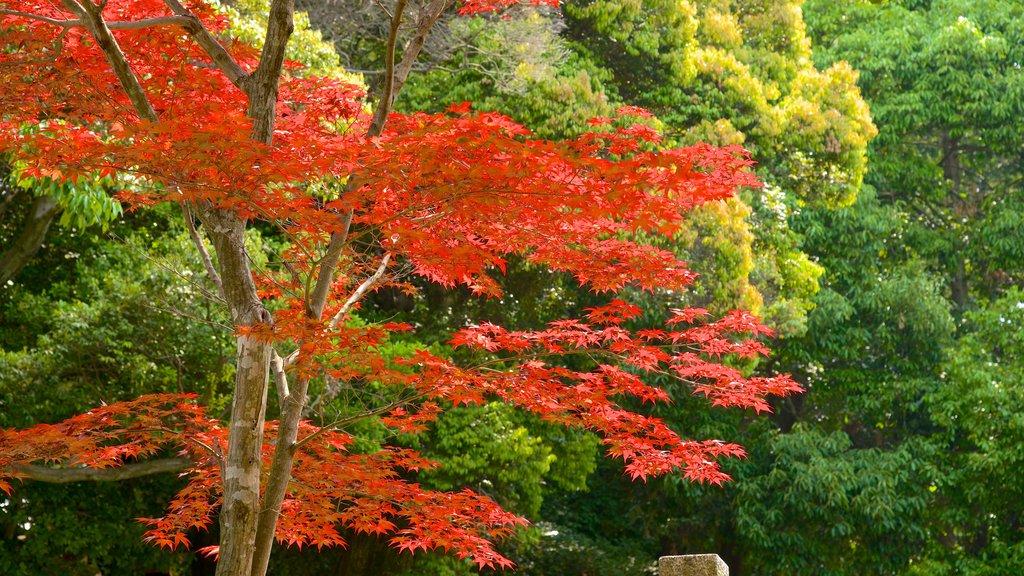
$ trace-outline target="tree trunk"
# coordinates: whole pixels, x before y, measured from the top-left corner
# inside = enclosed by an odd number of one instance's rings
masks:
[[[55,197],[48,195],[36,197],[28,213],[20,234],[9,248],[0,255],[0,284],[4,284],[15,276],[31,259],[38,251],[53,220],[60,211]]]
[[[221,535],[220,556],[217,567],[217,576],[248,576],[252,570],[253,552],[260,506],[260,479],[263,432],[271,349],[268,343],[249,335],[238,335],[237,340],[237,362],[234,394],[229,426],[229,445],[223,470],[224,499],[220,514]],[[246,220],[228,212],[209,210],[200,215],[217,253],[224,294],[237,328],[272,322],[270,314],[263,306],[258,296],[244,243]]]
[[[254,549],[254,559],[251,574],[255,576],[263,576],[268,568],[281,506],[286,495],[294,460],[299,421],[305,404],[308,379],[303,378],[282,402],[276,446],[267,482],[263,508],[260,513]]]

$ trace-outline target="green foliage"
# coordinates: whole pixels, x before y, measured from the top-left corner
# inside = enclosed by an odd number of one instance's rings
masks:
[[[511,18],[481,17],[453,19],[444,23],[448,36],[461,41],[453,44],[464,46],[451,54],[436,68],[411,78],[398,103],[403,110],[441,111],[454,103],[472,101],[475,109],[500,111],[523,123],[542,138],[568,138],[589,129],[588,119],[612,114],[613,108],[602,84],[608,73],[591,64],[589,60],[569,50],[568,44],[557,34],[557,23],[546,10],[521,8],[516,16]]]
[[[1015,287],[986,307],[965,316],[969,331],[950,352],[943,366],[942,385],[926,397],[926,405],[939,430],[935,436],[944,453],[933,480],[934,499],[938,503],[931,515],[930,530],[940,546],[933,544],[928,554],[943,568],[935,573],[982,574],[1011,574],[1024,558],[1024,541],[1020,533],[1021,503],[1024,499],[1024,483],[1018,473],[1024,454],[1024,416],[1019,409],[1024,401],[1024,292]]]
[[[783,335],[800,335],[806,328],[806,318],[821,270],[803,254],[799,237],[787,227],[788,215],[807,205],[832,207],[851,203],[861,185],[866,166],[866,145],[875,132],[868,110],[855,84],[856,74],[845,64],[815,69],[797,2],[718,2],[636,3],[599,2],[567,5],[568,37],[588,46],[589,56],[612,74],[605,84],[627,102],[652,109],[674,139],[685,143],[703,141],[719,144],[740,144],[752,151],[768,188],[745,197],[750,210],[741,223],[735,210],[728,227],[733,229],[714,242],[707,237],[689,258],[699,268],[712,269],[711,262],[734,265],[714,269],[726,278],[707,278],[709,294],[719,295],[718,306],[758,308]],[[705,235],[708,229],[697,222],[684,236]],[[631,34],[621,32],[633,26],[644,33]],[[660,45],[646,38],[654,33],[662,39]],[[754,253],[752,261],[739,253]]]
[[[159,572],[181,575],[188,574],[189,554],[167,552],[142,543],[144,528],[143,524],[125,519],[156,516],[163,512],[166,502],[182,485],[177,478],[164,476],[113,483],[81,483],[66,485],[45,485],[31,482],[19,487],[15,497],[0,496],[0,530],[5,531],[0,540],[0,571],[7,576],[37,576],[43,574],[60,574],[70,576],[94,576],[98,574],[141,574]]]
[[[658,412],[686,435],[733,438],[751,448],[749,459],[729,464],[736,483],[722,490],[659,479],[639,491],[613,466],[594,463],[594,436],[550,426],[497,404],[459,408],[444,416],[416,445],[445,466],[418,479],[441,488],[473,487],[541,521],[506,546],[524,574],[644,574],[658,554],[716,551],[741,574],[1010,575],[1024,563],[1022,459],[1024,351],[1024,198],[1021,194],[1024,93],[1024,4],[1006,0],[807,0],[730,1],[584,0],[564,5],[564,13],[525,7],[512,19],[484,17],[445,20],[443,33],[455,48],[423,63],[428,71],[411,77],[398,102],[399,109],[438,111],[460,100],[509,114],[544,138],[568,137],[588,129],[586,120],[628,103],[652,109],[673,141],[741,145],[751,150],[767,186],[735,201],[703,207],[667,247],[687,256],[703,277],[692,293],[643,295],[664,302],[758,310],[786,338],[772,362],[808,385],[809,394],[777,404],[773,421],[712,410],[680,384],[659,381],[678,401]],[[37,182],[23,183],[59,197],[69,226],[108,225],[124,238],[115,245],[68,228],[57,234],[15,285],[0,291],[0,425],[57,419],[92,403],[157,390],[192,390],[219,408],[231,377],[225,333],[200,289],[201,267],[185,233],[167,232],[171,216],[125,218],[108,194],[117,184],[98,181],[64,189]],[[137,544],[136,525],[73,524],[87,510],[91,518],[141,516],[173,486],[137,483],[122,492],[31,487],[18,490],[25,500],[0,505],[0,524],[12,535],[0,540],[0,573],[137,573],[152,567],[180,567],[180,559],[162,557]],[[389,344],[397,350],[442,346],[452,328],[487,320],[518,328],[538,328],[546,318],[578,314],[601,297],[576,291],[559,275],[512,260],[503,279],[504,297],[481,302],[466,292],[376,293],[361,314],[372,320],[392,319],[399,313],[418,328],[414,336]],[[351,550],[320,555],[290,551],[275,561],[281,573],[350,573],[466,574],[466,564],[429,555],[410,560],[388,554],[385,546],[353,536]],[[305,62],[308,74],[344,74],[330,46],[300,15],[289,58]],[[258,39],[266,0],[246,0],[228,7],[243,38]],[[335,41],[352,44],[355,68],[380,69],[380,48],[355,35]],[[362,449],[399,441],[370,420],[352,425]],[[328,419],[355,411],[341,392],[315,417]],[[186,322],[161,312],[172,304],[209,323]],[[313,382],[313,395],[328,391],[327,382]],[[18,528],[31,515],[34,529]]]
[[[886,574],[898,572],[908,561],[907,554],[927,540],[918,520],[929,500],[921,462],[923,446],[904,445],[895,450],[855,449],[847,434],[839,431],[828,433],[798,426],[788,434],[774,435],[766,448],[770,453],[761,472],[738,483],[735,504],[737,529],[747,548],[743,567],[751,574],[787,573],[833,575],[857,573]]]
[[[21,272],[20,282],[0,290],[0,427],[23,427],[32,423],[57,421],[95,406],[98,401],[112,402],[155,391],[198,393],[217,410],[223,408],[233,376],[231,335],[219,306],[205,295],[198,256],[181,225],[170,225],[173,214],[151,211],[144,217],[131,214],[110,224],[117,241],[104,241],[95,235],[64,228],[53,235],[46,249]],[[172,475],[115,483],[52,485],[30,482],[18,487],[15,498],[0,497],[0,574],[139,574],[155,570],[185,573],[189,556],[157,550],[141,541],[145,526],[124,519],[158,516],[181,485]]]
[[[0,363],[0,396],[8,407],[18,406],[18,410],[5,410],[15,421],[3,422],[7,426],[24,426],[31,422],[61,419],[94,405],[97,400],[116,401],[155,391],[188,391],[201,393],[208,401],[218,400],[220,387],[231,382],[229,333],[217,305],[209,300],[199,279],[201,267],[185,231],[163,235],[142,229],[119,243],[98,244],[84,253],[67,253],[67,262],[74,270],[71,281],[52,284],[37,292],[22,284],[7,288],[3,303],[5,332],[17,340],[5,342]],[[8,347],[17,342],[30,347],[22,349]]]
[[[1014,1],[947,0],[927,3],[895,2],[872,4],[852,1],[820,2],[813,0],[807,4],[808,20],[823,39],[814,57],[820,64],[845,60],[859,70],[861,85],[881,132],[871,151],[870,182],[907,215],[913,235],[924,245],[937,273],[949,275],[951,295],[960,313],[971,307],[974,298],[989,299],[1011,284],[1021,282],[1019,234],[1009,233],[1019,220],[1020,197],[1016,189],[1023,169],[1016,155],[1024,141],[1024,131],[1016,120],[1024,106],[1024,74],[1019,65],[1024,55],[1024,4]]]
[[[72,226],[82,229],[92,226],[98,226],[105,232],[108,228],[110,223],[123,215],[121,204],[111,197],[111,191],[116,185],[111,177],[100,177],[92,179],[81,179],[77,182],[69,182],[59,183],[49,178],[37,179],[23,175],[16,166],[10,177],[15,180],[17,186],[41,196],[53,196],[62,210],[60,221],[61,226]]]
[[[435,487],[446,490],[469,486],[496,499],[504,507],[521,514],[535,517],[539,511],[545,493],[551,489],[578,490],[585,488],[585,479],[594,469],[593,455],[600,443],[592,434],[542,424],[535,418],[516,411],[501,403],[491,403],[484,406],[455,408],[442,415],[424,440],[427,456],[445,463],[440,469],[421,475],[424,481]]]

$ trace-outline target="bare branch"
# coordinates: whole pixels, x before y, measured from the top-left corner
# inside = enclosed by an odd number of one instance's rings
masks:
[[[369,289],[370,290],[383,277],[387,266],[391,258],[391,253],[387,253],[382,260],[380,265],[373,275],[363,281],[332,319],[329,325],[330,330],[336,328],[341,321],[351,310],[354,305],[359,302]]]
[[[187,27],[192,23],[190,19],[179,16],[165,16],[148,18],[135,21],[109,21],[105,22],[108,29],[113,30],[131,30],[162,26],[178,26]],[[87,22],[81,19],[61,20],[35,14],[0,8],[0,14],[14,16],[43,22],[65,28],[87,27]]]
[[[422,392],[402,399],[393,401],[383,406],[362,412],[362,413],[336,420],[320,428],[315,432],[304,438],[296,442],[294,446],[296,450],[327,432],[333,430],[338,429],[350,424],[372,417],[382,415],[425,396]]]
[[[414,35],[409,41],[403,51],[402,59],[395,73],[394,90],[396,94],[400,91],[414,66],[428,36],[435,25],[454,0],[434,0],[419,14]]]
[[[183,458],[169,458],[128,464],[113,468],[97,469],[85,467],[55,468],[30,464],[14,465],[14,472],[18,475],[32,480],[49,483],[68,483],[86,481],[104,482],[124,480],[162,473],[180,473],[193,466],[193,461]]]
[[[191,237],[199,253],[207,273],[211,280],[215,285],[220,296],[224,298],[224,290],[222,281],[202,240],[195,226],[195,220],[191,210],[185,202],[181,204],[183,212],[185,223]]]
[[[391,17],[391,24],[385,50],[385,79],[368,132],[368,136],[378,136],[382,131],[388,115],[391,110],[397,91],[395,87],[396,83],[395,74],[395,48],[400,25],[407,0],[398,0],[394,12]]]
[[[102,8],[89,0],[81,4],[76,0],[61,0],[62,4],[83,22],[103,52],[129,98],[137,114],[143,119],[155,122],[158,117],[141,84],[128,63],[124,55],[102,17]]]
[[[85,26],[82,20],[60,20],[34,14],[13,10],[0,8],[0,14],[25,18],[28,19],[40,21],[58,26],[68,27],[79,26]]]
[[[183,18],[179,16],[167,16],[163,17],[158,17],[143,19],[136,21],[115,21],[107,22],[107,27],[111,30],[133,30],[159,26],[178,26],[187,27],[189,23],[188,19]]]
[[[231,82],[244,91],[244,84],[249,75],[238,64],[201,22],[197,16],[176,0],[164,0],[175,15],[170,16],[147,18],[136,21],[110,21],[105,23],[108,30],[135,30],[159,26],[179,26],[186,30],[211,58],[217,68],[223,72]],[[87,19],[60,20],[30,13],[0,8],[0,13],[44,22],[67,29],[78,27],[89,27]],[[66,1],[64,6],[75,12]]]
[[[375,4],[387,15],[389,19],[394,19],[394,15],[381,0],[374,0],[374,4]]]
[[[185,20],[181,25],[192,37],[208,55],[214,63],[237,88],[247,91],[246,86],[249,76],[209,31],[203,25],[197,16],[176,0],[164,0],[166,5],[177,15],[176,17]]]
[[[298,359],[300,351],[298,348],[282,359],[284,360],[284,366],[286,367],[290,366]]]
[[[324,381],[325,385],[324,390],[313,400],[304,407],[302,413],[302,418],[309,419],[324,402],[332,399],[337,396],[341,388],[339,380],[334,378],[329,375],[325,375]]]

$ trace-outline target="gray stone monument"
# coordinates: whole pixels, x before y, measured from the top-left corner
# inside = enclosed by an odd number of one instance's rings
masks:
[[[729,576],[729,569],[725,562],[716,554],[701,554],[697,555],[667,556],[659,558],[659,576]]]

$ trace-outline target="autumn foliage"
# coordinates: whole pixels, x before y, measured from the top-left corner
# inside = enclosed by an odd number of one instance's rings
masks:
[[[383,386],[393,400],[366,412],[399,432],[421,431],[444,407],[501,399],[558,424],[595,431],[633,479],[678,472],[695,481],[722,483],[717,457],[743,455],[739,446],[715,440],[684,440],[658,419],[627,409],[629,397],[652,403],[670,401],[664,391],[644,383],[644,374],[670,374],[716,405],[768,410],[767,397],[799,390],[788,377],[749,377],[722,362],[727,357],[752,358],[768,353],[758,338],[771,332],[755,318],[739,311],[714,321],[701,309],[674,310],[663,329],[630,330],[641,310],[621,300],[588,311],[586,318],[552,321],[543,331],[517,332],[486,323],[456,332],[450,344],[473,349],[484,360],[469,366],[427,352],[389,360],[378,349],[402,324],[365,325],[351,321],[365,292],[389,285],[411,291],[411,275],[448,287],[466,286],[484,297],[501,294],[494,276],[512,255],[572,276],[595,291],[684,289],[695,277],[671,252],[642,244],[636,239],[676,231],[689,209],[757,184],[742,149],[705,146],[666,149],[640,109],[624,109],[614,118],[596,119],[591,131],[567,143],[538,140],[510,118],[457,106],[442,114],[390,115],[382,130],[375,130],[363,88],[334,79],[305,76],[300,65],[289,63],[280,79],[271,143],[254,139],[249,97],[261,57],[257,49],[227,38],[225,16],[201,2],[190,2],[185,17],[173,1],[135,0],[71,10],[80,4],[16,0],[0,4],[0,149],[25,165],[25,175],[66,181],[112,174],[121,184],[120,200],[135,208],[170,201],[202,214],[223,213],[272,225],[289,244],[270,265],[252,272],[262,305],[269,311],[256,322],[238,322],[237,335],[272,345],[280,354],[281,378],[303,383],[320,377]],[[343,545],[340,527],[388,537],[399,550],[444,549],[483,566],[509,566],[490,544],[523,522],[478,494],[433,492],[416,485],[409,473],[435,466],[410,450],[395,447],[367,455],[354,450],[343,421],[320,427],[299,423],[289,486],[276,527],[277,540],[293,545]],[[147,520],[149,540],[160,546],[188,545],[187,532],[208,527],[218,513],[228,441],[227,430],[187,397],[151,396],[102,407],[59,424],[0,432],[0,487],[9,493],[21,467],[35,462],[107,468],[174,451],[193,459],[189,482],[162,518]],[[100,14],[144,92],[133,98],[82,14]],[[330,247],[340,246],[325,306],[314,313],[314,291]],[[198,22],[219,40],[241,77],[197,41]],[[558,359],[583,353],[592,359],[589,369],[569,369]],[[263,472],[272,467],[273,445],[265,443]],[[474,12],[500,6],[472,1],[463,10]],[[275,439],[278,423],[268,422],[263,436]],[[215,243],[219,259],[227,248]]]

